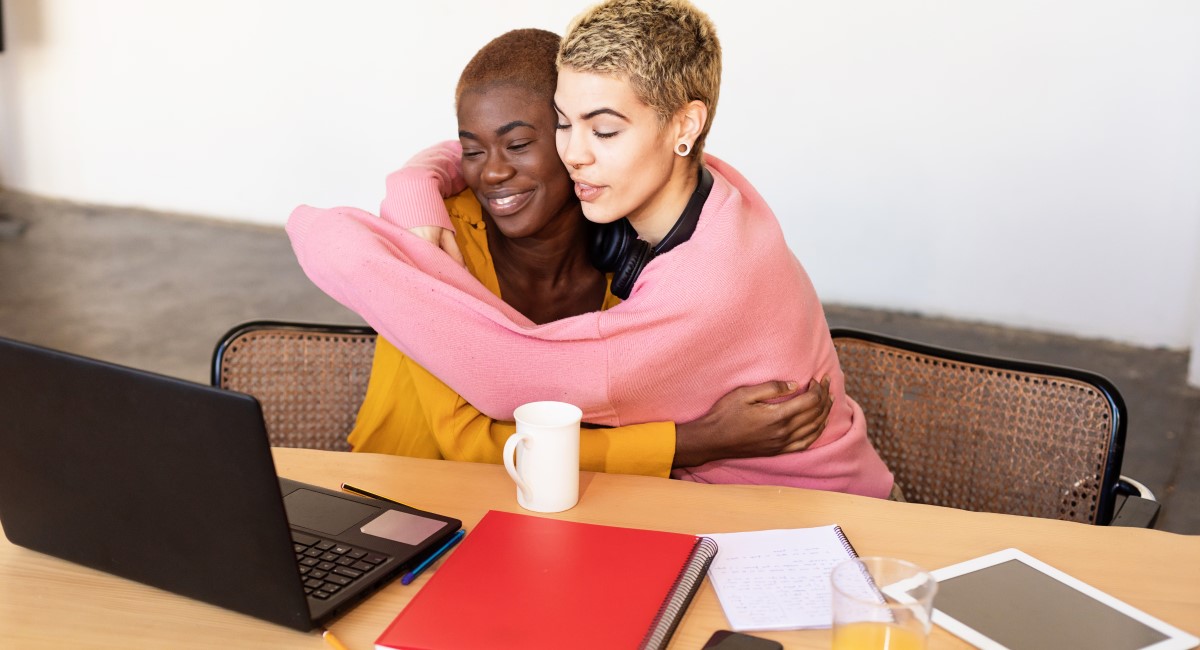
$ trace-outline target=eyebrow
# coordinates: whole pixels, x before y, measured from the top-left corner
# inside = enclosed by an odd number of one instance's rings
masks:
[[[537,128],[527,122],[519,120],[514,120],[496,129],[495,134],[498,136],[502,136],[521,126],[532,128]],[[462,130],[458,132],[460,138],[465,138],[477,140],[480,139],[473,132]]]
[[[599,115],[604,114],[612,115],[627,122],[631,121],[627,116],[611,108],[599,108],[582,115],[580,119],[589,120]],[[565,117],[566,113],[555,104],[554,107],[557,112]]]
[[[599,115],[604,114],[612,115],[628,122],[629,118],[614,109],[608,108],[600,108],[582,115],[582,119],[589,120]]]

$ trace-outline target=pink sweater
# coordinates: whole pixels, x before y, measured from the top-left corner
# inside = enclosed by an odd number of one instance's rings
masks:
[[[300,265],[317,286],[355,312],[395,345],[448,384],[479,410],[494,418],[510,420],[515,406],[535,400],[560,400],[580,406],[587,422],[611,425],[664,421],[688,422],[700,416],[732,388],[785,378],[805,384],[813,377],[829,376],[834,403],[824,433],[808,450],[771,457],[721,460],[673,472],[673,477],[700,482],[785,485],[887,497],[893,478],[869,443],[863,412],[844,392],[844,380],[821,307],[811,281],[786,244],[774,214],[750,184],[733,168],[710,155],[706,161],[715,181],[692,239],[646,265],[628,300],[608,310],[536,325],[493,295],[439,249],[406,231],[415,225],[449,225],[439,193],[447,178],[457,178],[456,156],[446,155],[440,172],[411,166],[389,177],[389,191],[379,218],[359,209],[297,207],[286,226]]]

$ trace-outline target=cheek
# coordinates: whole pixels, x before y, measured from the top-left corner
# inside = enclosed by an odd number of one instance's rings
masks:
[[[640,205],[651,199],[669,180],[672,170],[673,154],[651,144],[643,142],[623,150],[610,150],[605,165],[606,171],[605,178],[611,182],[615,194],[623,205],[622,210],[633,211]]]
[[[553,161],[548,161],[538,171],[541,182],[552,202],[563,203],[567,198],[574,197],[573,184],[566,169],[556,157]]]
[[[468,186],[472,188],[477,188],[480,184],[480,177],[483,166],[482,162],[477,159],[464,159],[462,161],[462,169],[463,177]]]
[[[617,186],[634,187],[639,185],[646,173],[647,164],[653,165],[653,161],[647,158],[645,150],[628,141],[624,142],[609,141],[602,146],[597,148],[595,155],[597,168],[603,168],[605,181]]]
[[[552,153],[539,160],[536,168],[536,172],[543,181],[548,184],[557,183],[569,182],[569,173],[559,157]]]
[[[563,129],[557,129],[555,136],[556,151],[560,159],[564,158],[564,154],[566,150],[569,140],[569,135],[567,131]]]

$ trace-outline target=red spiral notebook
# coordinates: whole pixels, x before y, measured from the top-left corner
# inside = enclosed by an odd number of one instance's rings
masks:
[[[713,540],[693,535],[588,524],[490,510],[375,642],[379,650],[443,650],[461,648],[508,648],[525,650],[573,648],[610,650],[665,647],[717,551]]]

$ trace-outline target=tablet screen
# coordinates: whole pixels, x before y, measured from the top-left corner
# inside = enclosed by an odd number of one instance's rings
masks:
[[[1089,648],[1096,650],[1138,650],[1167,639],[1167,635],[1016,559],[1012,559],[953,577],[939,580],[935,604],[936,609],[1000,644],[1014,650]]]
[[[1086,648],[1090,650],[1186,650],[1200,645],[1199,639],[1017,549],[1009,548],[930,572],[939,581],[934,603],[933,622],[979,648],[986,650],[1025,650]]]

